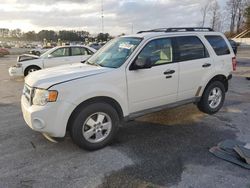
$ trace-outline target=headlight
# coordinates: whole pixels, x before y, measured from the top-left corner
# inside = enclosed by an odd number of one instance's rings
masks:
[[[48,103],[49,102],[55,102],[57,100],[58,92],[54,90],[48,91],[50,90],[40,89],[35,89],[33,94],[33,98],[32,102],[34,105],[38,105],[42,106]]]
[[[18,68],[22,67],[22,64],[21,63],[18,63],[14,66]]]

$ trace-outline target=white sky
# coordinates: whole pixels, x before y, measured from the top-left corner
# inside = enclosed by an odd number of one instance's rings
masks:
[[[0,28],[8,28],[12,29],[19,28],[25,31],[33,30],[38,31],[44,29],[62,30],[63,29],[68,30],[72,29],[77,30],[86,30],[92,33],[97,33],[101,32],[101,0],[28,0],[0,0]],[[108,32],[113,35],[117,35],[123,33],[132,33],[132,24],[135,32],[140,30],[165,27],[190,26],[197,26],[201,21],[201,14],[200,9],[206,0],[103,0],[104,8],[104,32]],[[225,0],[218,0],[222,8],[225,4]]]

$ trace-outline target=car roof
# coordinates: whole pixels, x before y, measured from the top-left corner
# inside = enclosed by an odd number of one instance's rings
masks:
[[[135,37],[147,39],[157,37],[166,36],[176,36],[195,35],[222,35],[222,33],[218,32],[216,32],[212,29],[208,27],[176,27],[174,28],[162,28],[140,31],[136,34],[135,34],[124,36],[122,37]]]
[[[88,47],[84,45],[65,45],[63,46],[58,46],[55,48],[68,47]]]
[[[202,31],[199,32],[195,31],[185,32],[187,31],[183,32],[163,32],[165,31],[159,32],[155,32],[151,31],[153,32],[145,32],[134,34],[122,36],[123,37],[130,37],[141,38],[148,39],[156,37],[167,36],[165,37],[170,36],[177,36],[194,35],[220,35],[221,37],[222,33],[218,32],[210,31],[206,32]]]

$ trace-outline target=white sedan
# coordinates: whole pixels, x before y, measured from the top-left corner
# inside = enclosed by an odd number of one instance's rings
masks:
[[[42,69],[68,64],[78,63],[87,59],[93,54],[97,51],[96,50],[90,47],[86,46],[63,46],[59,47],[56,47],[49,50],[40,56],[38,56],[27,54],[22,55],[17,58],[17,64],[9,68],[9,75],[12,76],[26,76],[31,72],[36,71]]]

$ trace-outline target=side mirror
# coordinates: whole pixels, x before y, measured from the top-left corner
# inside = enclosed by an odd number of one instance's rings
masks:
[[[88,61],[88,60],[90,57],[85,58],[87,57],[84,58],[79,62],[84,63],[87,61]]]
[[[52,58],[54,56],[52,54],[48,54],[48,58]]]
[[[149,57],[145,59],[139,58],[137,57],[134,62],[132,68],[132,70],[143,69],[150,69],[152,66],[152,62],[150,57]]]

